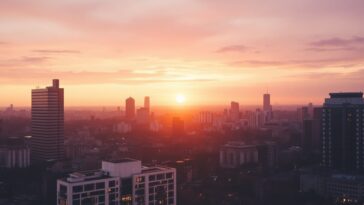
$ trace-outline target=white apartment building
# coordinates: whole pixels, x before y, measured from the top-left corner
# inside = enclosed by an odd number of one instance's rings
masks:
[[[59,179],[57,182],[57,205],[89,205],[87,204],[97,205],[176,205],[176,169],[167,167],[142,167],[141,161],[127,158],[117,160],[102,161],[102,170],[71,173],[68,178]]]

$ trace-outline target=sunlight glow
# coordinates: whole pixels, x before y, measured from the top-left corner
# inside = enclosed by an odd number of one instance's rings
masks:
[[[178,104],[182,104],[185,103],[186,98],[185,97],[184,95],[180,94],[179,93],[176,97],[176,101]]]

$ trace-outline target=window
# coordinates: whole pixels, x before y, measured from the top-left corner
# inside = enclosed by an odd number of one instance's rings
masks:
[[[149,175],[149,181],[154,181],[156,179],[155,175],[151,175],[150,177]]]
[[[80,200],[73,200],[72,204],[75,205],[80,205]]]
[[[160,180],[165,178],[165,175],[163,174],[158,174],[157,176],[157,180]]]
[[[105,187],[105,183],[103,182],[98,183],[96,185],[96,189],[104,189]]]
[[[83,191],[83,187],[81,186],[74,186],[72,190],[74,193],[82,192]]]
[[[109,181],[109,187],[114,187],[115,185],[115,181]]]
[[[169,179],[173,177],[173,173],[167,173],[166,175],[167,179]]]
[[[95,184],[86,184],[84,187],[85,191],[88,191],[96,189],[95,188]]]

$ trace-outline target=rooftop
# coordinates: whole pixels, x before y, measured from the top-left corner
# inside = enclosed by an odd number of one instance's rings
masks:
[[[161,171],[173,170],[175,168],[160,166],[155,166],[153,167],[144,167],[142,168],[142,172],[143,174],[146,173],[160,172]]]
[[[363,93],[361,92],[341,92],[337,93],[331,93],[329,94],[331,98],[361,98],[363,97]]]
[[[87,170],[85,171],[79,171],[69,174],[69,177],[65,178],[62,178],[59,180],[70,183],[75,183],[83,181],[87,181],[103,179],[110,178],[112,178],[104,172],[100,170]]]
[[[129,158],[121,158],[119,159],[104,160],[103,161],[107,162],[116,163],[120,163],[133,162],[140,161],[135,159]]]

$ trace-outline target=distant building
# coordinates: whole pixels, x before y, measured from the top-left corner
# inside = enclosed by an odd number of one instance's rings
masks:
[[[144,99],[144,107],[147,111],[148,115],[150,114],[150,97],[149,96],[145,96]]]
[[[22,139],[16,138],[7,138],[4,143],[0,145],[0,167],[9,168],[25,168],[30,166],[30,148],[26,145]]]
[[[230,142],[224,145],[220,149],[220,166],[224,168],[237,168],[243,165],[252,164],[259,164],[270,167],[274,166],[276,162],[277,154],[276,147],[275,143],[271,142],[260,143],[256,144],[245,144],[244,142],[236,141],[234,142]]]
[[[316,152],[318,152],[321,148],[321,140],[322,142],[321,135],[321,126],[322,112],[322,108],[314,108],[313,111],[312,118],[303,120],[302,125],[303,134],[302,137],[302,146],[305,151]]]
[[[246,114],[247,121],[248,127],[253,128],[259,128],[263,126],[264,124],[264,112],[261,110],[259,109],[254,110],[256,111],[248,111]]]
[[[135,100],[131,97],[130,97],[126,99],[125,104],[125,113],[126,119],[131,120],[133,120],[135,117]]]
[[[131,127],[130,123],[125,122],[121,122],[116,124],[113,126],[113,131],[117,133],[127,133],[131,131],[132,129],[132,125]]]
[[[232,101],[230,107],[230,118],[232,121],[236,121],[238,120],[240,116],[240,112],[239,103],[237,102]]]
[[[33,161],[56,160],[60,160],[64,158],[64,92],[63,88],[59,88],[59,80],[55,79],[53,81],[53,85],[42,89],[32,89],[32,96],[31,123],[32,127],[31,150],[31,157]]]
[[[205,111],[203,111],[199,113],[199,117],[198,118],[199,124],[204,125],[212,125],[214,120],[213,115],[213,113],[211,112]]]
[[[363,93],[359,93],[330,93],[330,98],[326,98],[322,110],[322,165],[328,168],[347,172],[356,171],[364,171],[364,104]]]
[[[270,122],[273,118],[273,113],[271,104],[270,99],[270,95],[271,94],[267,93],[263,95],[263,116],[264,114],[263,122],[265,123]]]
[[[68,204],[79,205],[83,204],[104,205],[106,204],[125,205],[131,204],[136,205],[146,204],[155,205],[175,205],[177,193],[176,184],[176,171],[174,168],[155,166],[157,167],[143,167],[140,160],[127,159],[102,161],[102,169],[98,170],[82,172],[76,172],[71,174],[66,178],[57,180],[57,205]]]
[[[150,118],[148,109],[144,107],[142,108],[137,109],[137,111],[136,120],[137,124],[146,125],[150,124],[149,123]]]

